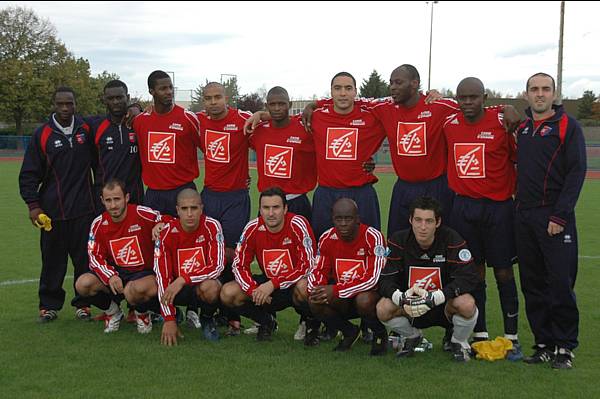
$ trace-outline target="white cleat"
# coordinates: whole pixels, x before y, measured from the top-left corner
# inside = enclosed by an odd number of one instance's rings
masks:
[[[151,332],[152,330],[152,323],[151,318],[149,312],[142,313],[138,313],[137,311],[135,312],[136,316],[136,324],[138,333],[143,334],[147,334]]]
[[[121,320],[124,316],[120,308],[117,312],[112,315],[105,314],[104,318],[105,324],[104,333],[111,333],[115,332],[119,330]]]

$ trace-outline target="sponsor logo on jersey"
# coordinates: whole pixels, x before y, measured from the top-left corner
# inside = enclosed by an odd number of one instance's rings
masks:
[[[544,137],[550,134],[552,131],[553,130],[551,126],[546,125],[539,131],[539,135],[543,137]]]
[[[228,131],[236,131],[238,130],[238,126],[235,124],[228,124],[224,126],[223,130]]]
[[[129,140],[131,143],[135,143],[136,141],[136,134],[133,132],[129,132],[128,134]]]
[[[484,139],[493,140],[495,137],[493,133],[491,132],[480,132],[477,136],[478,139]]]
[[[364,274],[365,270],[365,264],[363,260],[347,259],[336,259],[336,263],[335,268],[336,273],[337,281],[342,284],[349,283],[359,278]]]
[[[418,116],[418,118],[416,119],[430,118],[432,115],[431,111],[422,111]]]
[[[200,235],[200,237],[199,235],[195,241],[197,243],[201,243],[205,241],[205,239],[204,235]]]
[[[206,130],[205,137],[206,158],[211,161],[222,163],[230,163],[230,133],[221,132],[210,130]]]
[[[292,270],[292,262],[289,250],[285,249],[273,249],[269,250],[263,250],[262,256],[263,265],[265,273],[268,278],[278,277],[284,275]]]
[[[358,128],[327,128],[327,139],[326,143],[327,147],[326,152],[326,159],[331,160],[357,160],[358,138]]]
[[[157,132],[148,132],[148,161],[152,163],[175,164],[175,141],[176,137],[175,133]]]
[[[285,237],[283,240],[282,245],[290,245],[292,244],[292,240],[288,237]]]
[[[292,172],[292,164],[294,148],[267,144],[265,145],[264,160],[264,172],[266,176],[277,178],[291,178]]]
[[[130,233],[137,231],[140,231],[141,229],[141,227],[137,224],[133,224],[135,225],[130,226],[128,230],[129,234]]]
[[[169,127],[169,129],[174,130],[182,131],[184,130],[182,125],[178,123],[172,123]]]
[[[109,136],[107,137],[106,138],[106,144],[114,144],[114,142],[113,137]]]
[[[85,138],[85,134],[81,133],[76,135],[75,134],[76,140],[79,144],[84,144],[86,140]]]
[[[300,144],[302,143],[302,139],[300,137],[294,136],[290,136],[286,141],[287,143],[294,144]]]
[[[435,256],[433,260],[434,263],[441,263],[446,262],[446,259],[444,255],[435,255]]]
[[[486,178],[485,167],[485,143],[454,143],[454,154],[456,171],[459,178]]]
[[[439,267],[424,267],[410,266],[409,271],[409,288],[415,285],[428,291],[434,291],[442,288],[441,276],[441,272]]]
[[[123,267],[131,267],[143,265],[144,261],[143,257],[137,236],[131,236],[109,241],[109,245],[113,258],[118,266]]]
[[[201,271],[206,267],[206,263],[202,246],[193,248],[181,249],[177,249],[177,258],[179,274],[187,274],[189,275],[202,274]]]
[[[419,122],[415,123],[407,122],[398,122],[397,133],[397,155],[402,156],[427,156],[427,139],[426,126],[425,122]]]
[[[365,251],[364,248],[360,248],[357,252],[357,256],[363,256],[365,255]]]
[[[55,148],[59,148],[63,146],[63,142],[62,144],[61,140],[55,140],[54,143]]]
[[[365,126],[366,124],[363,119],[360,119],[356,120],[352,120],[350,124],[350,125],[355,126]]]

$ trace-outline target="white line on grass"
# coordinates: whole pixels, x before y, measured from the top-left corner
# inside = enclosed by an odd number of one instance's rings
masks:
[[[0,286],[5,286],[20,285],[32,283],[38,283],[40,279],[24,279],[22,280],[9,280],[0,282]],[[65,279],[71,279],[74,277],[71,275],[65,277]]]

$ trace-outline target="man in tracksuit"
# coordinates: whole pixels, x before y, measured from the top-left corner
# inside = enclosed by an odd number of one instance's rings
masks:
[[[82,274],[88,270],[87,237],[92,219],[95,213],[91,173],[92,159],[92,143],[89,133],[89,126],[75,115],[75,95],[72,89],[67,87],[60,87],[55,92],[53,98],[55,110],[48,122],[37,129],[34,133],[25,154],[19,177],[19,184],[21,196],[29,208],[29,216],[33,224],[40,221],[39,216],[44,213],[52,219],[52,230],[46,231],[42,230],[40,243],[42,255],[42,267],[39,290],[39,322],[47,322],[56,319],[65,299],[65,292],[62,287],[67,267],[67,258],[70,254],[75,270],[73,282]],[[90,319],[89,304],[76,294],[71,304],[77,308],[76,317],[82,319]]]
[[[524,359],[526,363],[542,363],[552,361],[552,367],[558,369],[572,369],[573,351],[577,346],[579,316],[574,290],[578,260],[577,235],[574,209],[584,181],[586,170],[586,156],[584,138],[581,127],[576,120],[566,114],[562,106],[552,105],[555,98],[555,84],[552,77],[544,73],[537,73],[528,79],[526,87],[527,98],[530,108],[526,111],[528,118],[517,131],[517,143],[518,163],[515,228],[521,283],[526,305],[526,313],[535,339],[534,354]]]

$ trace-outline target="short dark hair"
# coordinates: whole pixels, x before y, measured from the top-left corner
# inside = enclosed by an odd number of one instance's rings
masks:
[[[76,95],[74,91],[71,87],[67,86],[58,86],[53,93],[52,100],[54,101],[58,93],[67,93],[67,92],[72,94],[74,100],[76,99]]]
[[[160,79],[169,78],[170,80],[170,76],[165,72],[161,70],[154,70],[148,77],[148,88],[150,89],[154,89],[158,80]]]
[[[280,188],[278,187],[271,187],[260,193],[259,200],[259,208],[263,197],[267,197],[278,196],[282,199],[283,206],[287,206],[287,201],[285,192]]]
[[[415,209],[430,210],[434,211],[435,219],[439,220],[442,214],[442,206],[440,202],[436,199],[432,197],[426,196],[422,196],[417,198],[410,204],[409,213],[411,219],[414,215]]]
[[[289,95],[286,89],[280,86],[275,86],[268,91],[267,96],[267,100],[270,96],[275,95],[283,95],[287,97],[289,100]]]
[[[333,86],[333,83],[336,78],[342,76],[349,77],[352,79],[355,89],[356,87],[356,80],[353,76],[353,75],[348,72],[341,71],[343,72],[340,72],[335,75],[334,76],[331,81],[331,86]]]
[[[109,179],[109,180],[105,182],[102,188],[102,192],[105,189],[111,190],[117,187],[121,188],[124,195],[128,194],[125,183],[121,180],[113,177]]]
[[[408,74],[410,79],[418,81],[420,84],[420,75],[417,69],[413,65],[409,64],[402,64],[402,65],[395,69],[397,70],[401,69],[405,70]]]
[[[546,73],[542,72],[539,72],[529,77],[526,83],[526,92],[528,91],[529,85],[531,79],[538,76],[547,77],[551,79],[552,83],[553,93],[556,89],[556,86],[554,78],[550,75]]]
[[[114,80],[112,80],[105,84],[104,88],[103,89],[104,93],[107,89],[121,87],[125,90],[126,95],[128,92],[128,88],[126,84],[120,80],[116,79]]]
[[[176,204],[179,205],[179,204],[182,199],[193,198],[197,199],[200,205],[201,203],[202,205],[202,199],[200,193],[194,188],[184,188],[184,189],[180,191],[177,195],[176,200]]]

